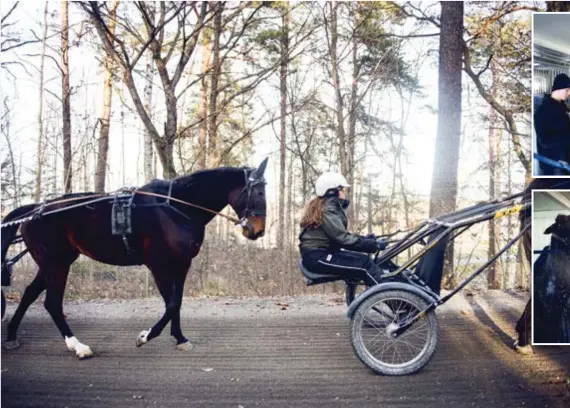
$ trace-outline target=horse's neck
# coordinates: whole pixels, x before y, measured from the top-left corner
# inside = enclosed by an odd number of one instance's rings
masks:
[[[201,220],[206,224],[212,220],[228,203],[228,199],[230,191],[244,184],[245,177],[242,169],[216,169],[207,171],[202,174],[195,174],[182,177],[174,182],[172,196],[189,203],[203,207],[215,212],[211,213],[200,210],[190,206],[185,206],[184,212],[191,217],[198,214]]]

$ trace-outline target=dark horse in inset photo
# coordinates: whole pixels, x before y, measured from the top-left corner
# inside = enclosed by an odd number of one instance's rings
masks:
[[[548,327],[552,322],[552,315],[548,314],[544,301],[549,298],[550,306],[555,298],[559,303],[563,297],[563,289],[559,287],[552,287],[552,278],[553,274],[566,276],[556,283],[559,284],[566,281],[567,275],[569,269],[565,269],[559,261],[559,257],[570,256],[570,248],[561,248],[565,244],[559,241],[553,235],[551,243],[558,251],[544,253],[535,264],[535,292],[534,296],[535,316],[534,342],[541,342],[545,335],[550,337],[552,328]],[[518,337],[515,346],[522,354],[531,351],[532,315],[532,307],[530,299],[523,313],[516,326]],[[563,190],[570,189],[570,180],[561,178],[542,178],[533,180],[525,191],[525,197],[530,200],[532,196],[532,190],[538,190],[559,189]],[[532,258],[532,232],[529,228],[523,238],[523,243],[527,260],[530,265]],[[544,233],[551,233],[556,231],[564,237],[566,221],[557,226],[556,223],[547,229]],[[531,222],[531,208],[520,215],[521,227]],[[564,316],[560,316],[556,324],[560,325],[564,320]],[[536,318],[537,314],[544,317],[546,312],[547,319]],[[555,289],[549,296],[546,292]],[[542,267],[548,265],[549,272]],[[549,289],[549,280],[551,284]]]
[[[192,346],[180,330],[180,315],[184,285],[193,258],[197,256],[204,239],[206,225],[229,204],[241,219],[242,234],[252,241],[264,235],[266,207],[264,172],[267,164],[266,158],[257,169],[245,168],[221,168],[200,171],[168,181],[155,180],[138,189],[129,202],[128,234],[117,234],[117,212],[113,210],[114,196],[110,194],[109,199],[93,202],[96,194],[88,193],[65,196],[47,203],[44,216],[39,215],[19,225],[10,225],[9,222],[31,213],[39,213],[40,204],[27,205],[14,210],[5,217],[2,230],[1,245],[2,275],[10,274],[5,255],[19,228],[23,241],[39,268],[36,277],[26,289],[18,306],[8,325],[6,348],[18,348],[17,334],[18,328],[28,307],[46,290],[45,307],[64,338],[67,347],[82,359],[93,355],[90,348],[75,337],[65,319],[62,306],[66,284],[71,264],[82,254],[100,262],[113,265],[146,265],[151,271],[158,289],[165,302],[165,311],[161,319],[151,328],[140,333],[135,344],[140,346],[160,335],[167,324],[171,322],[171,333],[181,350]],[[51,214],[47,212],[67,207],[69,209]],[[10,277],[3,276],[3,285]]]
[[[556,221],[543,232],[551,235],[550,245],[544,248],[534,264],[534,287],[533,291],[534,307],[533,314],[534,318],[533,339],[534,343],[570,343],[570,306],[569,302],[570,292],[570,216],[561,214],[556,217]]]

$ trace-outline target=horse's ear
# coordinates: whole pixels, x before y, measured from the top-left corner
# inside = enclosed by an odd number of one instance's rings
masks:
[[[255,179],[259,179],[263,177],[268,161],[268,157],[264,159],[255,171],[254,173],[254,177]]]

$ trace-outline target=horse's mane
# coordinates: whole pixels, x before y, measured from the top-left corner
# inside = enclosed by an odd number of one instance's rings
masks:
[[[51,203],[59,200],[71,198],[75,198],[88,197],[92,196],[96,194],[95,192],[79,192],[77,193],[71,193],[52,198],[46,200],[46,203]]]
[[[209,183],[220,184],[220,177],[232,175],[233,176],[238,174],[243,175],[244,169],[249,174],[253,169],[246,167],[218,167],[220,168],[199,170],[189,174],[177,177],[174,181],[175,185],[182,187],[188,187],[200,183]]]

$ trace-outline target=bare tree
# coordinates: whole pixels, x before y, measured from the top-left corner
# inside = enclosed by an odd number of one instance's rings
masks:
[[[62,106],[63,126],[62,130],[63,140],[63,168],[64,190],[65,194],[72,193],[72,177],[73,171],[72,167],[71,130],[71,110],[70,101],[71,93],[69,79],[69,31],[68,16],[69,12],[68,8],[69,4],[66,0],[61,0],[62,21],[61,40],[61,59],[62,81]]]
[[[42,170],[45,152],[43,148],[44,128],[43,118],[44,110],[44,75],[46,48],[46,44],[48,29],[47,19],[48,11],[48,2],[44,5],[43,24],[42,51],[40,63],[39,99],[38,122],[38,136],[36,157],[37,156],[36,174],[35,191],[34,198],[36,202],[39,202],[41,197],[42,181]]]
[[[207,162],[208,113],[208,99],[209,85],[208,74],[211,68],[210,64],[211,52],[211,28],[205,27],[202,34],[202,61],[201,65],[202,77],[200,83],[200,103],[198,113],[199,126],[198,145],[198,167],[202,169],[206,168]]]
[[[489,118],[489,199],[492,200],[496,198],[496,187],[498,186],[499,170],[498,166],[499,160],[498,148],[500,141],[500,132],[498,128],[497,114],[494,108],[489,106],[490,113]],[[497,289],[501,287],[501,272],[500,263],[496,262],[491,264],[487,272],[487,277],[488,287],[492,289]],[[489,236],[488,251],[488,257],[491,258],[495,255],[496,251],[498,236],[496,228],[498,222],[491,218],[488,225]],[[497,89],[500,85],[498,82],[497,72],[494,62],[491,66],[492,72],[492,81],[493,79],[492,92],[494,99],[497,94]]]
[[[136,41],[136,48],[132,53],[126,41],[112,34],[109,28],[109,12],[107,3],[102,4],[95,1],[79,3],[90,16],[106,52],[119,66],[137,112],[154,142],[163,170],[164,177],[170,179],[177,175],[174,165],[173,154],[174,143],[177,137],[178,125],[178,108],[176,90],[185,68],[193,54],[206,18],[207,10],[207,3],[187,2],[160,3],[157,23],[151,19],[149,5],[144,2],[133,3],[145,29],[144,33],[139,32],[131,23],[134,17],[131,12],[128,16],[117,17],[117,24]],[[162,85],[166,106],[166,120],[163,136],[159,133],[141,99],[134,76],[136,66],[148,47],[151,50]],[[165,41],[166,25],[175,19],[178,24],[173,40]],[[169,62],[177,50],[181,50],[178,60],[175,64]],[[169,66],[175,66],[174,72],[169,72]],[[195,15],[195,21],[192,25],[191,15]]]
[[[222,15],[224,7],[224,2],[211,2],[214,14],[213,29],[212,58],[212,74],[211,78],[209,114],[208,135],[208,151],[209,167],[215,167],[219,159],[219,152],[217,151],[218,139],[218,118],[219,116],[218,97],[221,91],[219,86],[221,73],[220,40],[222,33]]]
[[[155,67],[152,53],[147,51],[147,59],[145,69],[145,86],[144,90],[145,108],[151,120],[153,120],[153,99],[154,81]],[[146,127],[144,134],[143,145],[144,169],[145,181],[148,182],[156,177],[155,170],[153,167],[153,156],[154,156],[152,135]],[[156,3],[149,3],[149,17],[154,25],[156,22]]]
[[[442,2],[441,7],[441,30],[439,52],[439,70],[438,91],[439,95],[438,112],[438,129],[435,150],[434,165],[430,197],[430,217],[432,217],[455,210],[457,193],[457,172],[458,168],[461,126],[461,91],[463,19],[463,12],[464,6],[462,2]],[[453,285],[453,248],[450,243],[447,255],[447,261],[445,273],[449,283]]]
[[[325,30],[330,31],[327,35],[327,39],[331,61],[331,73],[335,96],[335,113],[337,121],[336,126],[336,130],[339,148],[340,170],[343,175],[347,175],[348,166],[346,154],[346,138],[344,126],[343,105],[343,100],[339,72],[338,43],[338,11],[339,3],[335,2],[328,2],[330,13],[330,23],[325,25]]]
[[[104,59],[105,74],[104,83],[103,114],[102,112],[100,132],[98,143],[98,151],[95,175],[95,192],[105,192],[105,186],[107,161],[109,146],[109,140],[110,122],[112,98],[113,65],[113,60],[110,55],[106,55]],[[109,24],[108,28],[112,37],[115,37],[116,17],[116,12],[119,4],[119,0],[114,0],[111,6],[109,18]]]
[[[278,238],[277,242],[279,247],[282,248],[286,240],[285,221],[285,182],[286,170],[287,126],[287,79],[289,46],[289,26],[290,12],[287,2],[281,7],[282,20],[280,40],[280,103],[281,107],[280,130],[280,172],[278,220]]]
[[[153,115],[153,93],[154,83],[153,81],[155,72],[153,58],[151,53],[147,53],[147,60],[145,70],[145,86],[144,90],[145,102],[145,108],[152,121]],[[148,129],[145,129],[143,143],[144,169],[145,181],[149,182],[156,177],[154,168],[153,167],[153,158],[154,154],[153,147],[153,141],[152,136]]]

